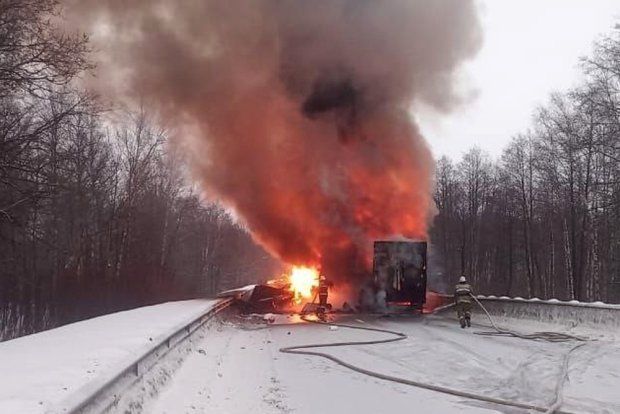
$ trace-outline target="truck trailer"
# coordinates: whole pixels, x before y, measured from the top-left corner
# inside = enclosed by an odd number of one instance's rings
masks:
[[[373,268],[373,278],[376,288],[385,291],[387,305],[406,305],[414,309],[422,309],[426,299],[427,271],[427,242],[423,241],[375,241],[374,245]]]

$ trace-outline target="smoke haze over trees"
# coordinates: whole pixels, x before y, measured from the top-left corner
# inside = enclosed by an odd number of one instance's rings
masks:
[[[448,112],[461,102],[454,84],[460,64],[476,55],[482,39],[476,4],[473,0],[335,0],[325,1],[219,0],[155,1],[81,0],[70,3],[77,27],[100,28],[94,40],[103,64],[95,84],[115,97],[134,101],[146,98],[169,122],[192,130],[180,137],[191,149],[191,165],[197,182],[232,209],[245,224],[256,242],[288,264],[320,267],[326,277],[356,286],[365,282],[371,272],[373,240],[394,237],[425,238],[433,215],[432,184],[433,158],[410,110],[414,101]]]
[[[117,310],[161,301],[194,297],[264,278],[276,269],[273,262],[221,208],[201,202],[200,194],[185,183],[183,161],[166,142],[167,131],[157,129],[145,113],[103,112],[93,97],[72,86],[73,81],[91,67],[87,58],[88,38],[59,33],[48,18],[59,10],[55,0],[0,1],[0,167],[0,340],[37,331],[64,323]]]
[[[530,129],[512,140],[499,160],[493,161],[479,149],[475,148],[466,153],[458,163],[445,157],[437,161],[435,200],[439,210],[430,234],[445,272],[453,281],[461,272],[470,277],[479,292],[515,296],[620,302],[620,30],[608,37],[596,43],[593,55],[581,61],[585,81],[573,90],[553,95],[548,104],[538,110]]]

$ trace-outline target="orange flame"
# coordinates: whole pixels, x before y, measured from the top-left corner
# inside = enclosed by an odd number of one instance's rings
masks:
[[[313,291],[319,284],[319,272],[317,268],[301,266],[293,266],[288,277],[290,284],[290,289],[294,294],[294,303],[300,304],[303,299],[309,299],[312,297]]]

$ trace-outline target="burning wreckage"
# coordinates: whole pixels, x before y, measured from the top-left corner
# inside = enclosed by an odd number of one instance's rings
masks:
[[[374,245],[373,266],[372,276],[366,285],[359,288],[358,309],[366,311],[385,311],[406,308],[421,311],[426,301],[427,269],[427,243],[422,241],[376,241]],[[233,297],[238,307],[245,313],[293,312],[301,309],[302,314],[316,313],[322,319],[333,307],[328,301],[329,291],[334,285],[315,269],[306,267],[293,267],[290,274],[286,277],[263,284],[252,285],[220,293],[218,297]],[[354,312],[356,308],[344,301],[341,312]]]
[[[177,7],[173,0],[162,0],[166,14],[146,1],[131,2],[131,7],[115,7],[118,2],[80,1],[98,7],[76,8],[75,16],[87,22],[104,21],[116,29],[101,35],[101,49],[111,67],[100,74],[122,74],[95,82],[102,90],[134,102],[151,101],[159,115],[178,129],[193,177],[208,195],[233,211],[259,245],[285,263],[311,266],[295,268],[301,279],[298,284],[291,273],[285,283],[253,286],[248,293],[228,293],[250,310],[278,309],[321,300],[319,272],[324,275],[330,301],[340,306],[342,297],[366,310],[402,304],[418,308],[423,304],[426,281],[425,242],[376,242],[372,272],[372,242],[399,235],[411,240],[425,240],[434,215],[433,182],[435,160],[412,111],[420,102],[445,113],[462,102],[455,83],[461,64],[475,55],[483,43],[474,1],[456,0],[432,3],[409,1],[380,2],[348,0],[324,2],[299,1],[283,2],[258,1],[242,3],[207,0],[192,2],[193,7]],[[158,31],[137,23],[145,21],[157,22]],[[128,87],[110,89],[108,81]],[[446,15],[456,24],[441,24]]]

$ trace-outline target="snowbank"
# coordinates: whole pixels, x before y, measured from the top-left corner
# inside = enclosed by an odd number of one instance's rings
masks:
[[[116,372],[118,366],[130,359],[138,357],[158,341],[209,310],[218,301],[212,300],[191,300],[179,302],[171,302],[103,316],[0,343],[0,365],[2,372],[0,379],[0,412],[16,414],[23,413],[44,413],[63,400],[104,376]]]

